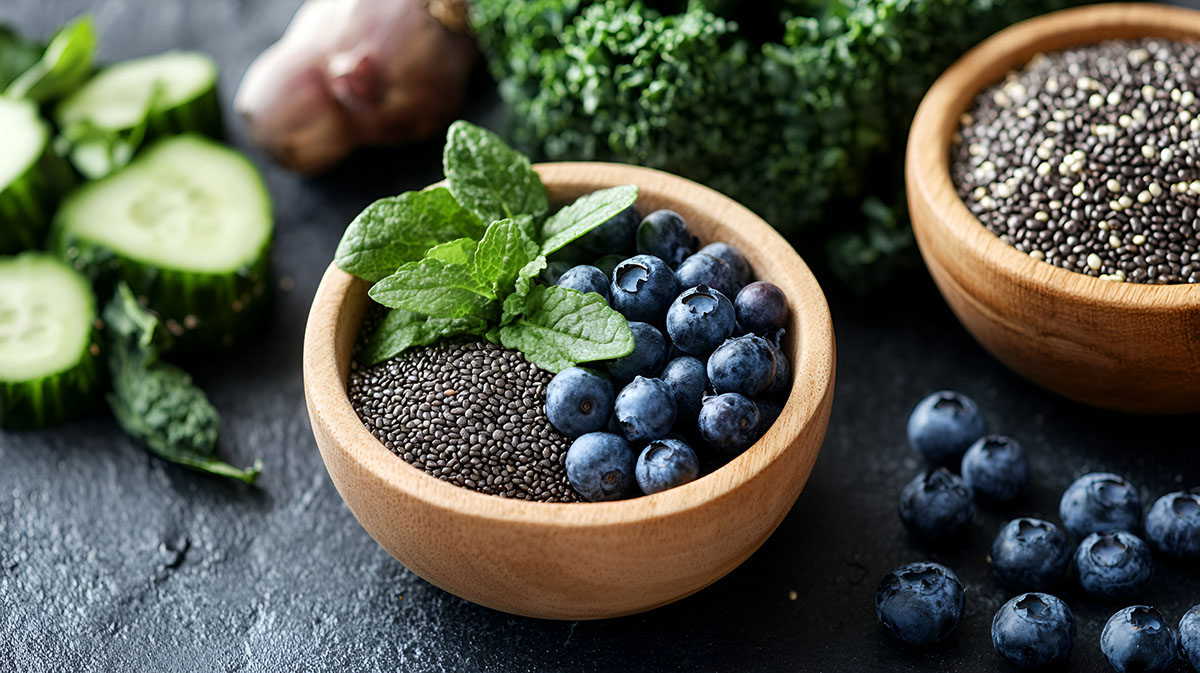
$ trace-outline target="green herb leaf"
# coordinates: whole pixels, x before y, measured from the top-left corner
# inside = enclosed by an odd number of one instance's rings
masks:
[[[335,254],[335,263],[343,270],[372,282],[377,281],[393,273],[401,264],[418,260],[432,247],[460,238],[480,239],[486,230],[478,217],[460,205],[448,189],[440,187],[418,192],[410,192],[376,201],[356,217],[347,228]]]
[[[540,255],[524,266],[518,274],[514,286],[514,291],[505,298],[502,306],[501,325],[507,325],[524,313],[525,298],[533,286],[534,282],[548,265],[545,255]]]
[[[0,91],[4,90],[10,83],[38,62],[43,50],[43,45],[24,39],[16,30],[6,25],[0,25]]]
[[[610,359],[624,356],[632,352],[634,345],[632,333],[625,318],[609,307],[600,296],[594,293],[583,293],[559,286],[536,286],[527,294],[523,315],[511,324],[501,328],[500,335],[504,347],[521,350],[529,360],[539,367],[555,373],[581,362]]]
[[[488,328],[488,322],[475,318],[462,318],[450,319],[430,318],[411,311],[396,309],[387,314],[358,356],[359,362],[364,365],[371,366],[395,356],[413,346],[429,345],[441,339],[453,336],[472,334],[477,335],[483,334]]]
[[[409,310],[434,318],[476,318],[486,320],[495,320],[495,297],[490,288],[481,285],[472,276],[470,267],[464,264],[450,264],[437,259],[427,259],[403,264],[391,275],[377,282],[369,291],[369,297],[388,307]]]
[[[449,129],[443,157],[444,172],[449,182],[451,191],[461,204],[476,213],[482,221],[487,222],[525,215],[540,217],[548,211],[547,194],[539,176],[532,170],[529,159],[506,145],[496,134],[464,121],[456,121]]]
[[[6,96],[30,99],[42,103],[57,99],[75,90],[90,74],[97,40],[91,17],[85,15],[66,25],[54,36],[42,54],[40,59],[11,82],[5,91]]]
[[[543,254],[549,255],[582,236],[589,231],[611,219],[634,203],[638,195],[638,188],[633,185],[623,185],[598,191],[582,196],[570,205],[561,209],[545,222],[542,229],[543,241],[542,250]]]
[[[470,238],[459,238],[430,248],[426,254],[426,258],[437,259],[448,263],[472,265],[479,242]]]
[[[514,220],[507,219],[493,222],[488,228],[477,249],[473,265],[473,272],[478,283],[490,285],[497,297],[502,297],[513,292],[516,278],[525,266],[539,256],[539,245],[526,235]]]

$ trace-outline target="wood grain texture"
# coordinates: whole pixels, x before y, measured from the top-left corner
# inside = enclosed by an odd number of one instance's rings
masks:
[[[1100,41],[1155,36],[1192,40],[1200,38],[1200,12],[1151,4],[1109,4],[1063,11],[1020,23],[993,36],[963,56],[937,80],[920,105],[909,135],[906,159],[908,204],[919,248],[935,282],[955,314],[981,344],[1015,371],[1048,389],[1087,404],[1137,413],[1179,413],[1200,411],[1200,285],[1151,285],[1105,281],[1033,260],[993,235],[973,216],[955,193],[949,170],[950,142],[960,117],[978,92],[1036,54]]]
[[[826,430],[832,403],[835,360],[833,331],[827,304],[817,281],[790,245],[762,220],[732,200],[695,183],[650,169],[602,163],[562,163],[536,165],[554,203],[560,204],[597,189],[622,184],[638,184],[642,212],[666,207],[679,211],[702,241],[725,240],[746,253],[759,277],[779,285],[790,299],[792,313],[785,347],[796,373],[782,416],[759,442],[723,468],[694,482],[655,495],[611,503],[550,504],[525,502],[476,493],[429,476],[393,455],[366,430],[353,411],[346,392],[350,355],[367,303],[367,284],[330,265],[315,296],[306,330],[304,350],[304,388],[313,432],[332,481],[360,523],[387,551],[422,578],[458,596],[499,610],[535,617],[576,620],[618,616],[647,610],[682,598],[710,584],[740,564],[762,544],[788,512],[810,474]]]

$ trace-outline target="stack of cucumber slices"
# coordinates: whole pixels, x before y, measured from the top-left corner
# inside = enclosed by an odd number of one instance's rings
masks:
[[[185,372],[161,357],[180,352],[197,353],[234,344],[263,314],[269,287],[269,252],[273,229],[271,204],[260,174],[243,155],[217,141],[222,132],[215,63],[203,53],[171,52],[111,65],[93,72],[91,22],[85,17],[67,26],[43,48],[0,26],[0,293],[0,428],[10,431],[43,428],[88,413],[105,395],[122,428],[155,454],[202,471],[253,482],[260,466],[240,469],[215,459],[218,421],[215,410]]]

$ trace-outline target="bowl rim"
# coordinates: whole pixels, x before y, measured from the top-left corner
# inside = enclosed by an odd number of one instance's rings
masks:
[[[306,328],[303,352],[304,385],[313,425],[322,425],[334,445],[361,470],[387,483],[390,489],[419,500],[428,506],[499,523],[518,523],[551,528],[603,527],[667,517],[706,505],[748,484],[784,452],[793,449],[793,442],[781,435],[788,424],[778,422],[749,449],[713,472],[687,484],[655,494],[611,502],[547,503],[505,498],[482,493],[430,476],[392,453],[366,429],[351,406],[336,357],[336,336],[348,293],[363,282],[330,263],[314,296]],[[785,269],[805,295],[791,300],[799,330],[790,337],[801,344],[800,361],[792,364],[793,382],[779,418],[793,417],[796,436],[820,415],[824,398],[833,393],[836,354],[832,322],[823,291],[809,268],[786,240],[752,211],[716,191],[692,181],[657,170],[630,165],[599,162],[553,162],[533,165],[547,184],[560,183],[566,188],[586,184],[589,191],[619,184],[639,184],[652,177],[662,195],[676,200],[685,198],[699,210],[712,210],[718,205],[736,218],[740,230],[746,229],[770,242],[766,256],[785,258],[773,267]],[[597,169],[605,170],[605,181],[596,182]]]
[[[1195,308],[1200,301],[1200,283],[1150,284],[1104,280],[1036,260],[1000,239],[972,214],[955,190],[950,171],[950,146],[960,118],[981,91],[1014,68],[1024,65],[1037,54],[1113,39],[1144,37],[1200,40],[1200,11],[1154,4],[1110,3],[1061,10],[1019,22],[994,34],[967,52],[941,75],[924,95],[911,126],[906,149],[906,178],[910,203],[919,199],[928,207],[930,218],[912,218],[914,228],[946,232],[974,251],[987,271],[1071,300],[1125,309],[1132,306],[1168,312]],[[978,79],[986,83],[976,89],[970,85]]]

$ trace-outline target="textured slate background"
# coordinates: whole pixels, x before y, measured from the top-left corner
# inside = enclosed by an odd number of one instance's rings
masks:
[[[427,184],[438,176],[439,143],[359,155],[343,169],[317,180],[301,180],[267,163],[233,123],[233,138],[264,169],[277,209],[276,276],[293,284],[279,299],[272,325],[257,342],[206,367],[199,377],[223,414],[223,453],[239,464],[261,455],[267,465],[258,489],[213,480],[150,458],[102,415],[49,432],[0,435],[0,670],[261,671],[349,668],[424,671],[734,671],[1006,671],[991,649],[988,630],[993,612],[1009,596],[991,579],[983,559],[993,534],[1006,519],[1025,514],[1056,518],[1057,495],[1077,474],[1104,468],[1131,476],[1149,500],[1170,489],[1200,484],[1196,418],[1138,418],[1090,410],[1048,395],[1017,378],[988,357],[956,323],[922,273],[895,285],[894,294],[867,303],[831,296],[839,346],[839,372],[833,418],[817,468],[792,513],[759,553],[722,581],[690,598],[648,614],[601,622],[559,623],[513,617],[467,603],[423,582],[389,557],[356,523],[327,478],[309,430],[302,396],[300,366],[302,330],[310,298],[346,222],[371,199]],[[895,496],[920,466],[902,438],[906,413],[921,396],[942,386],[965,390],[983,404],[994,429],[1015,435],[1032,452],[1036,483],[1027,501],[1009,511],[983,511],[965,549],[947,552],[925,550],[907,537],[895,516]],[[210,51],[223,65],[222,100],[227,104],[250,58],[277,37],[300,0],[163,1],[3,0],[0,19],[41,35],[86,8],[95,14],[105,61],[181,47]],[[897,564],[927,558],[950,564],[968,586],[967,618],[949,642],[914,652],[890,642],[875,625],[871,600],[877,579]],[[1063,592],[1081,620],[1072,671],[1106,671],[1098,646],[1099,629],[1117,606],[1096,604],[1068,588]],[[1175,620],[1200,598],[1200,571],[1161,565],[1159,579],[1145,598]],[[490,85],[480,77],[468,117],[493,122],[496,110]]]

